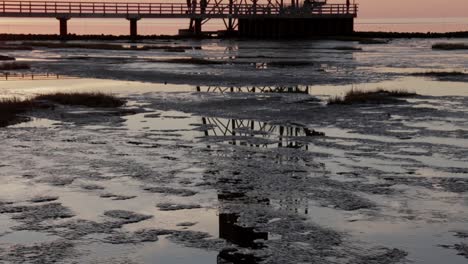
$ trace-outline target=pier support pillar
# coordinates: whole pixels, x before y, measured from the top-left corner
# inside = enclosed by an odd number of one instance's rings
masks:
[[[66,39],[68,34],[68,27],[67,23],[70,18],[66,17],[60,17],[56,19],[59,20],[60,26],[60,36],[62,39]]]
[[[138,17],[130,17],[126,19],[130,21],[130,36],[133,40],[134,39],[138,37],[138,28],[137,23],[140,18]]]
[[[194,33],[196,36],[200,36],[202,33],[202,19],[195,19],[194,24]]]

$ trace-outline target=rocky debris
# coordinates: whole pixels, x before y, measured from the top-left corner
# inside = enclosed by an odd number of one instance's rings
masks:
[[[197,222],[182,222],[180,223],[179,223],[175,226],[188,227],[193,226],[197,224]]]
[[[253,264],[258,263],[263,260],[261,259],[263,258],[258,257],[251,253],[245,253],[235,248],[228,248],[221,250],[221,251],[218,256],[219,260],[218,264],[235,264],[239,263]]]
[[[444,248],[456,250],[458,255],[463,256],[468,259],[468,244],[464,243],[458,243],[460,244],[448,245],[439,245],[439,246]]]
[[[50,232],[56,235],[72,240],[79,239],[88,235],[93,234],[111,234],[115,232],[115,229],[121,228],[124,224],[122,221],[106,222],[99,223],[94,221],[79,219],[59,224],[50,228]]]
[[[55,196],[39,196],[35,197],[29,200],[30,202],[34,203],[38,203],[49,202],[58,200],[59,197]]]
[[[76,178],[71,177],[61,176],[53,176],[45,178],[44,178],[40,181],[45,182],[54,186],[63,186],[72,184],[75,179]]]
[[[14,214],[12,218],[19,221],[30,224],[37,224],[44,221],[49,220],[61,219],[73,217],[74,215],[69,209],[63,206],[59,203],[48,203],[44,204],[29,206],[4,205],[0,205],[0,213],[9,213]]]
[[[351,262],[353,264],[393,264],[400,263],[407,255],[408,254],[404,251],[395,248],[393,249],[382,249],[379,251],[385,251],[374,254],[368,255],[361,257],[356,260]]]
[[[181,204],[163,203],[158,203],[156,206],[158,207],[160,211],[173,211],[180,210],[197,209],[202,207],[200,205],[192,204]]]
[[[450,177],[435,177],[431,178],[406,176],[407,177],[397,176],[387,176],[382,179],[393,184],[399,184],[422,187],[430,189],[436,189],[436,187],[441,187],[447,191],[457,193],[463,193],[468,192],[468,179],[464,178]]]
[[[220,250],[227,245],[224,240],[211,238],[210,234],[203,232],[187,230],[179,231],[181,230],[173,230],[171,234],[168,237],[168,239],[175,243],[180,244],[187,247],[191,247],[204,249],[211,250]]]
[[[167,187],[161,187],[157,186],[159,187],[145,187],[144,190],[154,193],[159,193],[171,195],[181,196],[186,197],[195,195],[197,192],[192,190],[186,189],[178,189]]]
[[[352,192],[348,191],[328,189],[312,189],[308,195],[311,199],[318,200],[324,206],[331,207],[347,211],[352,211],[362,209],[368,209],[375,208],[376,205],[371,201],[367,199],[361,197]]]
[[[100,195],[101,198],[109,198],[113,200],[121,201],[124,200],[128,200],[136,198],[138,196],[134,196],[118,195],[110,193],[105,193]]]
[[[132,244],[147,242],[154,242],[158,241],[158,236],[164,235],[168,235],[173,232],[169,230],[151,229],[144,229],[131,233],[118,233],[114,235],[108,237],[104,239],[104,242],[114,244],[125,244],[134,243]]]
[[[462,243],[458,244],[456,244],[453,246],[455,250],[459,251],[458,252],[458,256],[459,255],[463,256],[468,259],[468,244]]]
[[[93,184],[84,184],[80,186],[82,189],[87,190],[101,190],[105,189],[105,188],[99,185]]]
[[[29,263],[34,264],[57,263],[61,263],[64,259],[75,256],[76,254],[73,243],[69,241],[65,240],[59,240],[51,242],[41,243],[30,245],[15,245],[7,249],[0,250],[0,262],[13,263]]]
[[[131,244],[147,242],[153,242],[158,241],[158,236],[167,236],[167,238],[175,243],[184,245],[182,246],[199,248],[213,250],[219,250],[223,248],[226,244],[223,240],[219,239],[212,239],[208,233],[186,230],[181,231],[179,230],[150,229],[144,229],[133,232],[119,233],[108,237],[104,239],[104,242],[114,244]]]
[[[140,222],[149,219],[150,219],[154,216],[140,214],[129,211],[121,210],[110,210],[112,211],[107,211],[103,214],[106,216],[119,219],[125,223],[125,224],[134,223]]]
[[[448,191],[457,193],[461,193],[468,192],[468,179],[464,178],[439,178],[439,184]]]
[[[468,238],[468,231],[455,231],[455,236],[459,238]]]

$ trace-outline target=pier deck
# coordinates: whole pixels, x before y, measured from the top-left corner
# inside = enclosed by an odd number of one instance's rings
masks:
[[[91,2],[70,2],[48,1],[0,1],[0,17],[57,18],[60,22],[60,34],[65,37],[68,33],[67,20],[74,18],[123,18],[130,21],[130,32],[132,36],[137,36],[137,21],[141,19],[155,19],[160,18],[191,19],[195,33],[201,33],[201,26],[205,20],[216,19],[231,20],[227,25],[229,31],[238,26],[232,20],[257,21],[268,19],[268,21],[282,21],[294,19],[353,19],[357,16],[358,6],[354,4],[350,5],[344,4],[325,4],[313,7],[296,4],[287,5],[282,2],[270,0],[266,3],[260,4],[256,1],[249,3],[245,1],[238,3],[230,0],[228,4],[220,1],[213,3],[206,1],[193,5],[190,1],[186,3],[155,3]]]

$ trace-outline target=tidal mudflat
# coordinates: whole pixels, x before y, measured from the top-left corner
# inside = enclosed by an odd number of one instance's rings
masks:
[[[432,50],[437,40],[386,40],[378,44],[333,41],[289,42],[233,41],[145,41],[137,45],[173,48],[103,49],[82,48],[82,44],[69,47],[37,45],[29,49],[8,50],[7,55],[31,66],[29,70],[11,70],[8,80],[0,81],[1,98],[26,98],[54,92],[101,92],[111,94],[126,101],[125,106],[110,108],[62,105],[21,113],[25,122],[0,128],[0,262],[11,263],[323,263],[382,264],[405,263],[466,263],[468,254],[468,101],[467,54],[461,50]],[[329,104],[330,99],[354,89],[365,91],[379,89],[404,90],[414,94],[386,102],[347,104]],[[47,73],[59,74],[57,78],[37,78]],[[456,72],[460,74],[428,74],[433,72]],[[22,45],[18,43],[5,43],[1,45]]]

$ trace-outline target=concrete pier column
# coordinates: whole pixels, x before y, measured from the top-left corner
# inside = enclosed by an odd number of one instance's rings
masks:
[[[202,34],[202,19],[195,19],[194,24],[194,34],[198,36]]]
[[[133,38],[137,38],[138,36],[138,29],[137,22],[141,19],[138,17],[129,17],[126,19],[130,21],[130,37]]]
[[[62,39],[66,39],[68,34],[68,28],[67,23],[70,18],[68,17],[58,17],[57,20],[59,20],[60,25],[59,30],[60,28],[60,36]]]

